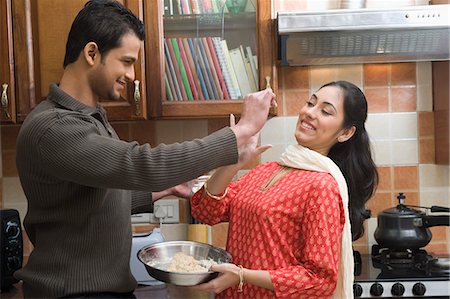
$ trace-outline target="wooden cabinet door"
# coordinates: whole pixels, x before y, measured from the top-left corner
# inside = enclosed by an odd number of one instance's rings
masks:
[[[57,83],[62,76],[66,42],[72,22],[78,12],[88,0],[72,0],[68,1],[54,0],[13,0],[17,4],[16,11],[23,11],[22,23],[24,24],[22,29],[26,32],[27,39],[32,44],[32,48],[27,48],[27,53],[22,54],[23,60],[28,62],[27,70],[20,70],[23,77],[28,77],[30,94],[27,103],[21,103],[22,118],[37,104],[46,98],[50,83]],[[135,87],[133,82],[129,82],[129,86],[125,89],[119,101],[99,100],[107,111],[109,120],[135,120],[147,118],[146,92],[146,84],[138,84],[138,97],[135,97]],[[144,65],[144,44],[142,43],[140,57],[135,66],[136,78],[139,82],[145,82]],[[121,2],[130,8],[134,13],[142,18],[142,0],[122,0]],[[26,94],[27,90],[22,92]]]
[[[14,67],[13,48],[12,25],[12,19],[11,0],[0,0],[0,88],[1,101],[0,104],[0,122],[5,123],[16,123],[15,89]]]
[[[159,118],[200,118],[227,117],[231,113],[240,115],[242,107],[242,100],[213,100],[181,101],[166,101],[166,89],[164,79],[165,71],[163,13],[163,0],[144,2],[145,20],[147,37],[146,40],[146,52],[147,86],[149,89],[149,100],[151,104],[151,116]],[[256,0],[256,33],[258,58],[259,88],[261,89],[266,87],[266,77],[270,77],[272,89],[277,93],[277,73],[275,65],[275,53],[274,49],[275,41],[275,23],[272,17],[272,1],[266,0]],[[194,19],[197,17],[187,15],[180,18],[180,35],[183,35],[183,22],[188,23],[193,23],[190,19]],[[270,114],[276,114],[277,112],[274,108]],[[175,16],[170,18],[177,20],[178,16]]]

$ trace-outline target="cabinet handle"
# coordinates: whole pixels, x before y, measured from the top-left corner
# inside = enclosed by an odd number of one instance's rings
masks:
[[[139,88],[140,82],[139,80],[135,80],[134,83],[134,99],[136,112],[134,113],[138,116],[141,115],[141,111],[140,107],[141,103],[141,96]]]
[[[270,76],[266,76],[265,80],[266,78],[266,88],[271,88],[271,84],[270,83],[271,77]]]
[[[9,106],[7,92],[8,84],[5,83],[2,85],[3,89],[1,99],[1,105],[4,110],[5,115],[7,119],[10,119],[11,117],[8,110],[8,104]]]

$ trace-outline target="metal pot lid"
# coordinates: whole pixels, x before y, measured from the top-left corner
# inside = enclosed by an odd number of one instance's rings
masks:
[[[415,216],[424,215],[424,213],[418,210],[413,209],[403,205],[399,205],[396,207],[390,208],[383,211],[383,213],[392,214],[396,214],[404,216],[410,215]]]

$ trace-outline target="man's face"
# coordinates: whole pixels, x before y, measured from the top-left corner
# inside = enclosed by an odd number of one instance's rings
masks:
[[[93,93],[102,99],[109,100],[119,100],[122,92],[126,86],[126,82],[133,82],[135,75],[134,65],[137,60],[141,43],[140,39],[133,33],[127,33],[121,39],[121,46],[104,53],[102,57],[96,61],[94,67],[88,75],[90,87]]]

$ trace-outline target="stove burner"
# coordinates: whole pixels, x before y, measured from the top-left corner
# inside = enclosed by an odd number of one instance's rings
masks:
[[[374,267],[382,270],[382,274],[390,277],[389,272],[395,272],[397,276],[401,272],[417,271],[427,276],[438,275],[448,275],[448,269],[443,269],[442,267],[438,267],[438,259],[427,253],[425,250],[421,249],[414,251],[409,250],[403,251],[397,251],[386,248],[383,248],[378,245],[373,245],[372,250],[372,262]]]

